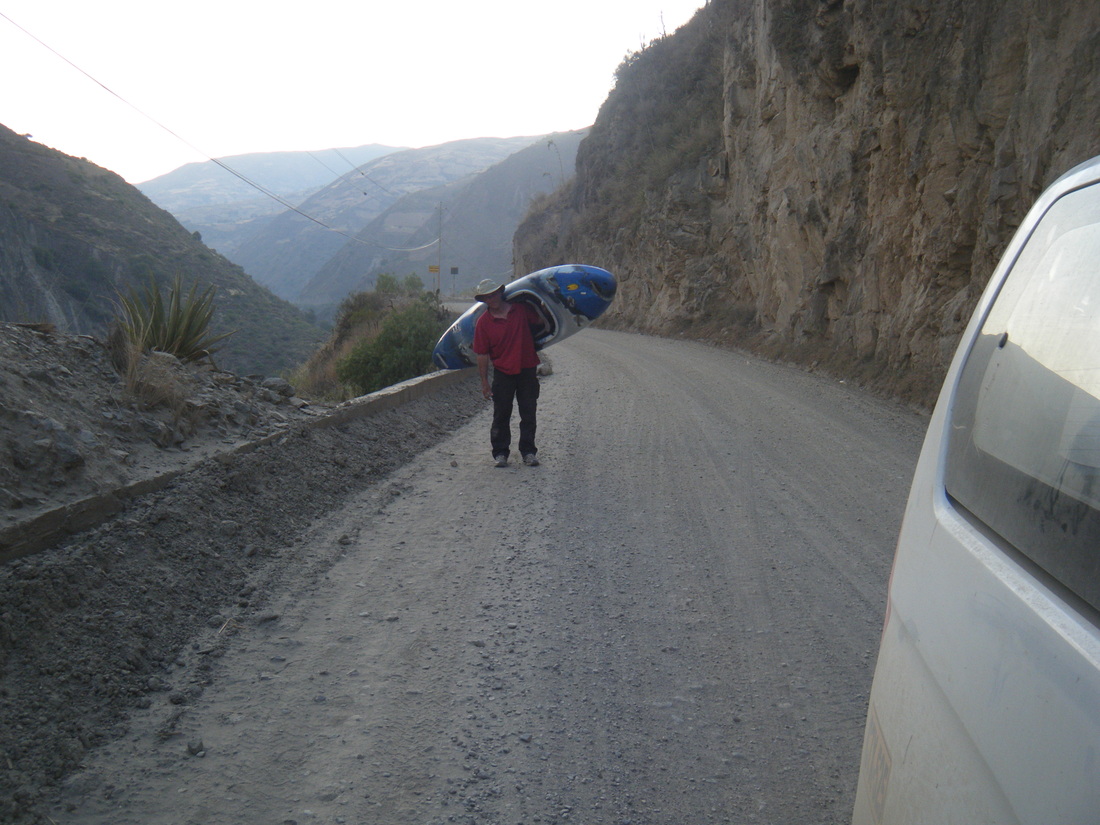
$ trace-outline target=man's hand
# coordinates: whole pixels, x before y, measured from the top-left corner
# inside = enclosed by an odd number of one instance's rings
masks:
[[[492,389],[488,383],[483,383],[482,387],[482,391],[483,397],[487,400],[491,400],[492,396]]]

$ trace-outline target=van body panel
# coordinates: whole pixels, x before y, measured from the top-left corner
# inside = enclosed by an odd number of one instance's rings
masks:
[[[956,422],[962,374],[1000,293],[1040,221],[1063,196],[1100,181],[1100,158],[1066,174],[1039,198],[1003,255],[963,336],[944,383],[915,472],[896,551],[885,624],[871,693],[853,819],[854,825],[901,825],[937,823],[1057,825],[1100,822],[1100,614],[1059,577],[1059,559],[1047,562],[1059,539],[1047,537],[1046,556],[1033,559],[948,495],[945,473],[953,449],[963,449]],[[985,358],[994,346],[1003,348],[1005,369],[993,360],[981,387],[988,412],[973,424],[976,445],[1020,455],[1022,464],[1036,459],[1027,452],[1028,427],[1011,432],[996,413],[1021,393],[1032,393],[1039,429],[1052,429],[1061,411],[1041,408],[1045,401],[1056,407],[1070,397],[1052,375],[1003,341],[991,340],[986,330]],[[1095,394],[1078,390],[1071,406],[1088,411],[1100,404]],[[1100,347],[1100,309],[1096,337],[1082,342],[1081,347]]]
[[[876,691],[891,698],[880,707],[872,697],[863,747],[863,764],[856,796],[853,821],[860,824],[901,822],[924,825],[990,822],[1017,825],[1017,820],[975,745],[922,657],[904,622],[892,613],[885,629],[883,648],[876,669]],[[904,725],[898,724],[893,708],[904,708]],[[910,769],[911,765],[924,766],[919,770]]]
[[[941,524],[923,540],[906,534],[896,560],[890,608],[871,696],[871,708],[891,762],[878,817],[868,805],[863,769],[857,794],[855,823],[1094,823],[1100,808],[1100,641],[1095,627],[1066,621],[1066,605],[1045,588],[1035,586],[1021,567],[983,546],[984,538],[944,502]],[[883,795],[882,769],[874,794]],[[864,765],[871,754],[865,741]]]

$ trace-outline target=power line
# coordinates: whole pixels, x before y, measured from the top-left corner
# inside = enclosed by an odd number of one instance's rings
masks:
[[[315,160],[319,164],[323,166],[327,170],[336,178],[341,177],[341,173],[338,173],[325,163],[316,153],[307,150],[307,154]]]
[[[249,178],[222,161],[211,156],[194,145],[177,133],[142,110],[13,20],[1,10],[0,15],[12,25],[130,108],[199,154],[285,207],[327,230],[334,232],[356,243],[395,252],[413,252],[428,248],[439,242],[439,238],[421,246],[413,248],[397,248],[363,240],[327,224],[323,221],[303,211],[274,192]]]
[[[355,167],[353,163],[337,149],[328,150],[334,152],[350,166],[353,173],[357,172],[382,189],[395,197],[400,197],[383,186],[375,181],[359,168]],[[312,158],[332,174],[334,178],[350,182],[350,178],[349,173],[339,173],[327,164],[314,152],[307,152]],[[362,190],[359,191],[366,197],[374,200],[378,200],[378,196]]]
[[[333,151],[351,167],[352,171],[367,179],[371,183],[388,194],[395,198],[400,198],[399,194],[392,191],[366,173],[361,166],[357,166],[350,161],[339,149],[334,148]],[[373,197],[365,191],[360,190],[365,197]]]

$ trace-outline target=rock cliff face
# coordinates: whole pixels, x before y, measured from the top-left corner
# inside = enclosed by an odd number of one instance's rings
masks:
[[[573,260],[607,266],[619,276],[622,287],[608,321],[621,327],[665,334],[680,332],[825,367],[911,401],[930,405],[971,310],[1005,245],[1037,194],[1064,171],[1100,152],[1100,5],[1072,0],[907,0],[711,0],[689,24],[626,61],[579,156],[577,178],[543,210],[529,216],[516,235],[517,271]]]

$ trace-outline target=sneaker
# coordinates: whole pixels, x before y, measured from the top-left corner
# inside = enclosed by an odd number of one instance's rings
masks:
[[[507,467],[508,463],[508,457],[506,454],[502,454],[495,457],[495,467],[502,468]]]
[[[527,454],[523,456],[523,463],[528,466],[539,466],[540,462],[535,454]]]

